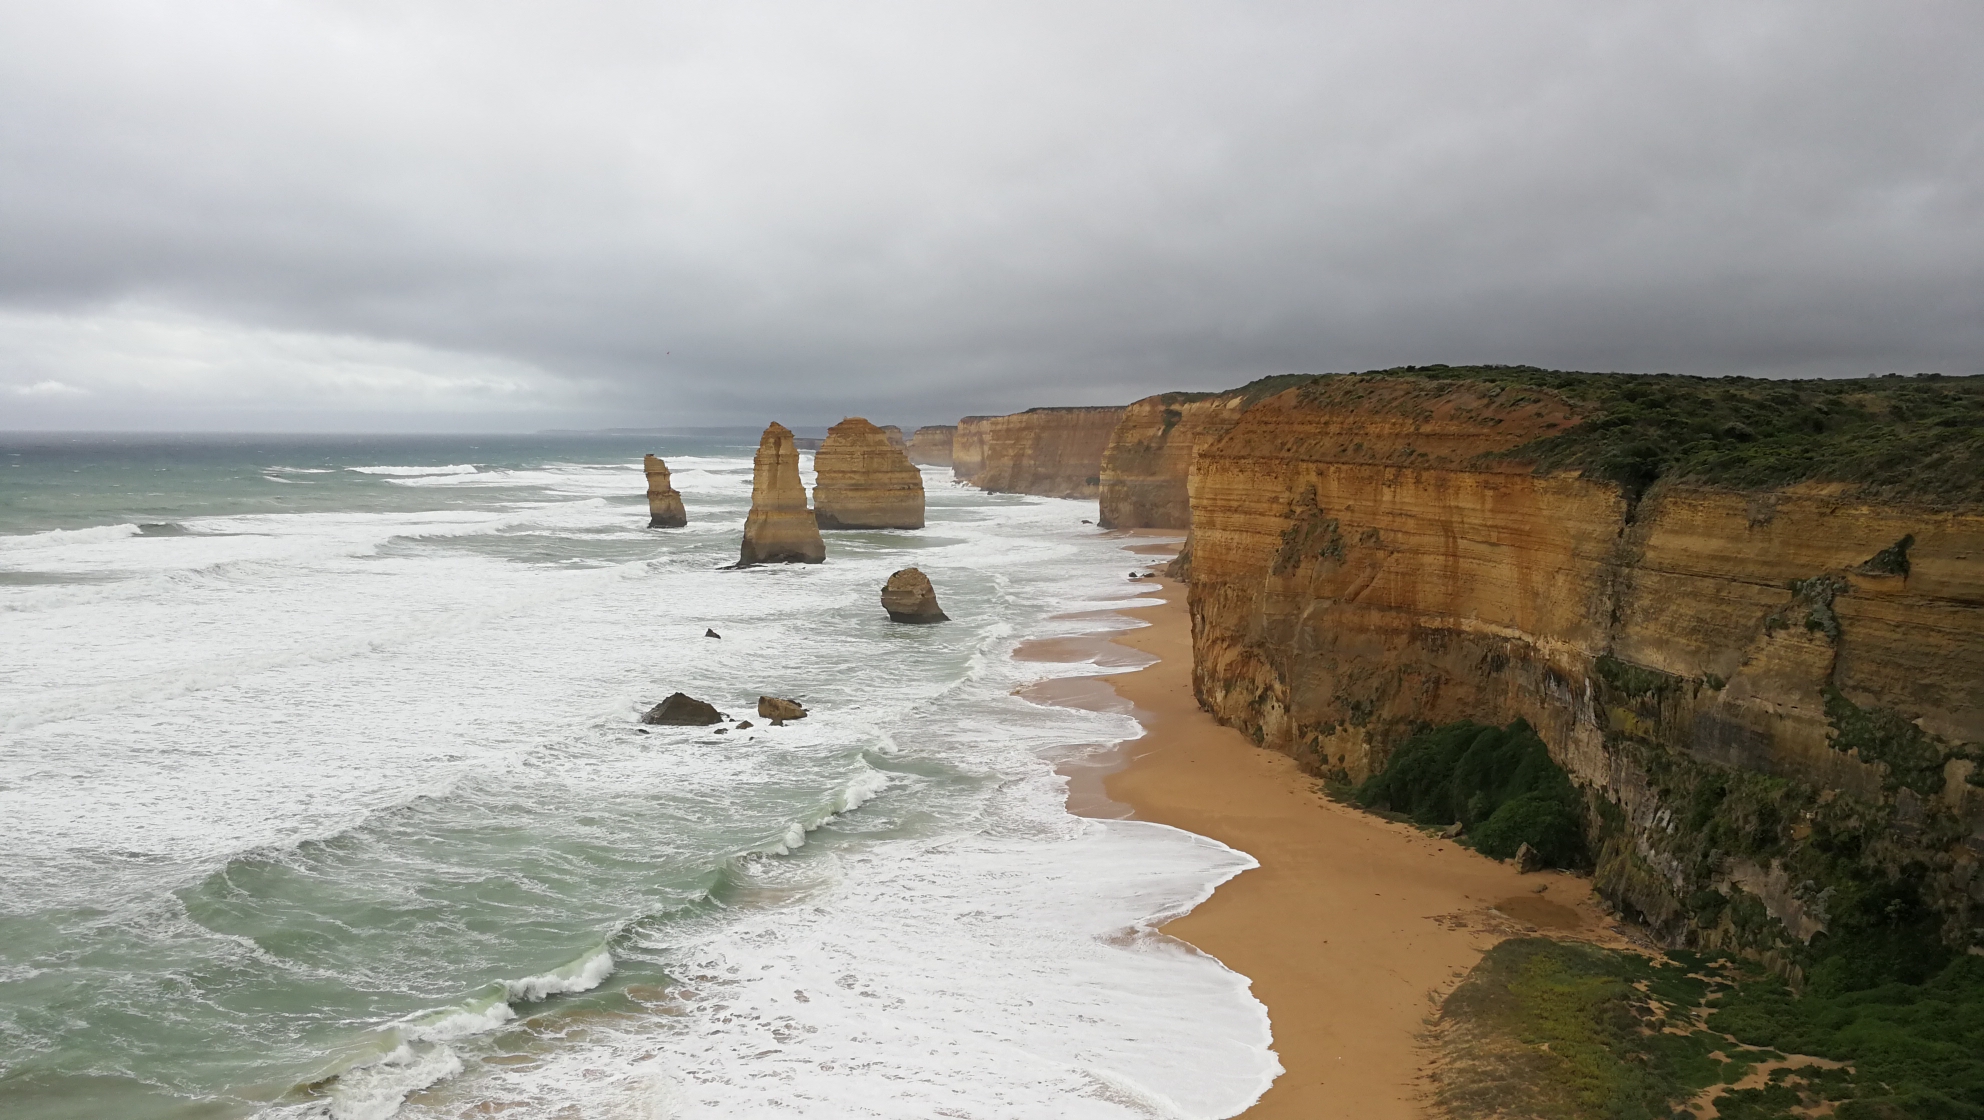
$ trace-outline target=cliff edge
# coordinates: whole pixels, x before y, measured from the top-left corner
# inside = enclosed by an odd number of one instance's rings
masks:
[[[1570,374],[1490,367],[1318,378],[1244,410],[1225,433],[1198,448],[1189,475],[1195,692],[1210,713],[1319,773],[1347,780],[1368,776],[1413,729],[1460,719],[1531,722],[1586,795],[1600,893],[1674,943],[1736,948],[1796,971],[1816,940],[1851,932],[1877,896],[1948,946],[1984,946],[1984,529],[1984,378],[1798,382]]]
[[[954,472],[959,478],[988,491],[1079,499],[1097,497],[1100,488],[1103,454],[1125,410],[1121,406],[1097,407],[1037,408],[1005,416],[961,419],[953,446]]]

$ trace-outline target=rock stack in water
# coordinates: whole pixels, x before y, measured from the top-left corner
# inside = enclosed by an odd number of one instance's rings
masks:
[[[775,422],[766,428],[754,460],[753,502],[747,519],[738,567],[782,562],[821,563],[825,558],[825,547],[799,475],[799,456],[790,430]]]
[[[651,518],[649,528],[671,528],[686,526],[686,511],[680,494],[672,487],[669,469],[662,459],[648,453],[644,458],[644,467],[648,486],[647,495]]]
[[[828,529],[922,528],[926,522],[921,472],[911,463],[904,451],[889,440],[884,430],[857,416],[833,426],[815,458],[817,477],[814,499],[818,527]]]
[[[910,568],[894,572],[881,591],[881,603],[893,622],[924,624],[949,621],[940,608],[931,582],[919,569]]]

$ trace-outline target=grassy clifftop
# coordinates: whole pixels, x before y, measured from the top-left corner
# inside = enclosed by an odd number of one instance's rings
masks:
[[[1661,478],[1680,478],[1746,490],[1810,481],[1848,483],[1876,495],[1955,506],[1984,502],[1984,377],[1923,376],[1799,380],[1553,371],[1529,366],[1435,366],[1400,367],[1346,376],[1420,378],[1550,390],[1590,407],[1584,422],[1509,453],[1551,469],[1578,469],[1618,482],[1633,496]],[[1277,392],[1302,380],[1268,378],[1235,392],[1271,387]]]

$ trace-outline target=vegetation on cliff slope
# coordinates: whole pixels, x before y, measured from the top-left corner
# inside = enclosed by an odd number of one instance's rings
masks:
[[[1360,804],[1407,815],[1417,823],[1434,828],[1460,822],[1467,842],[1486,855],[1509,859],[1525,843],[1550,865],[1571,868],[1589,863],[1584,837],[1582,802],[1565,771],[1552,760],[1542,740],[1528,723],[1519,719],[1502,729],[1465,720],[1418,732],[1390,756],[1386,768],[1368,779],[1354,793]]]
[[[1845,992],[1814,984],[1798,995],[1750,962],[1678,952],[1661,961],[1578,943],[1523,937],[1497,945],[1443,1004],[1438,1031],[1445,1060],[1437,1096],[1448,1113],[1465,1118],[1507,1115],[1618,1120],[1699,1116],[1711,1105],[1723,1120],[1786,1120],[1830,1113],[1845,1120],[1984,1117],[1984,958],[1957,956],[1917,983],[1894,980]]]
[[[1586,421],[1508,454],[1536,460],[1543,469],[1579,469],[1619,482],[1634,497],[1663,476],[1741,488],[1761,488],[1814,480],[1855,484],[1878,494],[1943,504],[1984,502],[1984,377],[1924,376],[1793,380],[1554,371],[1527,366],[1435,366],[1401,367],[1358,375],[1483,382],[1517,392],[1524,388],[1546,389],[1591,407]]]

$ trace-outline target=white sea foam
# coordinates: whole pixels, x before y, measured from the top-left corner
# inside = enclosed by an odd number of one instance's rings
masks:
[[[457,475],[474,474],[478,468],[471,464],[455,464],[440,466],[408,466],[386,465],[351,467],[344,468],[352,472],[371,475],[392,476]]]

